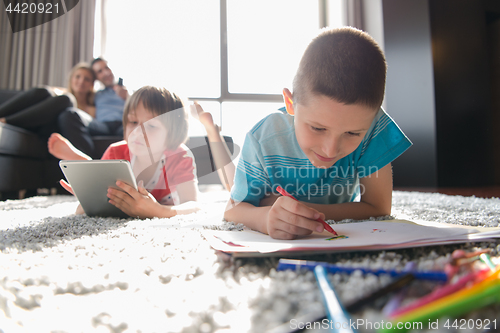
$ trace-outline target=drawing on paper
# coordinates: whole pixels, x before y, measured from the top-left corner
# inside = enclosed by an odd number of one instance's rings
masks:
[[[329,241],[335,240],[344,239],[350,238],[348,236],[342,235],[336,235],[338,236],[334,236],[330,238],[325,239]]]

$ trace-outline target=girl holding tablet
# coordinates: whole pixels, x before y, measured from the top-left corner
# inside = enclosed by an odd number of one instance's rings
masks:
[[[109,188],[108,193],[109,202],[130,216],[143,218],[164,217],[171,217],[179,214],[192,212],[193,208],[183,209],[177,205],[197,200],[197,187],[196,168],[193,155],[184,144],[188,136],[188,113],[182,100],[175,94],[163,88],[147,86],[138,90],[127,100],[124,111],[123,123],[125,140],[111,145],[105,152],[102,159],[124,159],[130,161],[138,184],[138,190],[118,180],[117,185],[121,190]],[[72,146],[70,142],[59,134],[53,133],[48,142],[49,152],[56,157],[68,160],[87,160],[92,159]],[[210,141],[214,141],[209,136],[214,136],[214,126],[213,121],[208,121],[206,115],[197,107],[199,116],[207,131]],[[71,193],[71,187],[62,179],[60,184]],[[83,213],[81,207],[76,213]],[[229,174],[229,179],[234,178]]]

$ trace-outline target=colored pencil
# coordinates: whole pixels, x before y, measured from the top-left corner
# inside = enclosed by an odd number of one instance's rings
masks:
[[[321,266],[316,266],[314,273],[319,287],[322,294],[327,314],[331,324],[333,324],[332,331],[335,330],[339,332],[354,332],[356,331],[350,328],[350,324],[351,320],[348,314],[344,309],[337,296],[334,290],[331,286],[328,280],[326,270]]]
[[[321,222],[326,230],[333,234],[333,235],[338,236],[337,232],[327,223],[323,220],[323,219],[319,218],[315,221]],[[280,186],[279,187],[278,185],[277,190],[281,195],[289,197],[297,201],[298,201],[296,198],[291,195],[285,190]]]
[[[407,271],[395,270],[373,269],[358,267],[348,267],[340,266],[324,262],[286,259],[280,259],[276,270],[285,270],[287,269],[298,270],[302,268],[313,271],[315,266],[319,265],[323,266],[329,273],[346,273],[350,274],[356,271],[360,271],[364,274],[372,274],[376,275],[387,274],[393,277],[398,277],[410,273],[418,280],[427,280],[444,282],[448,281],[448,275],[442,271]]]

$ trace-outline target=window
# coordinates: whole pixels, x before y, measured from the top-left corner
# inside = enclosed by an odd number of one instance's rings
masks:
[[[319,26],[319,14],[318,1],[304,0],[255,0],[251,1],[243,0],[227,1],[228,81],[229,93],[280,94],[283,87],[291,87],[291,83],[302,53],[312,38],[317,34]]]
[[[160,85],[190,99],[197,99],[206,110],[211,112],[217,122],[222,125],[224,135],[231,135],[237,144],[242,145],[245,133],[261,118],[282,105],[281,91],[285,87],[291,88],[291,83],[303,50],[322,26],[343,26],[344,0],[188,0],[98,0],[96,7],[104,9],[96,12],[96,27],[95,56],[102,56],[107,59],[116,77],[122,77],[127,88],[132,91],[144,85]],[[201,127],[193,123],[191,135],[203,134]],[[101,26],[101,14],[104,20]]]
[[[219,0],[188,1],[176,0],[102,0],[104,5],[105,33],[105,44],[103,48],[96,47],[96,56],[102,55],[107,60],[116,77],[122,77],[128,89],[135,90],[145,85],[159,85],[184,96],[215,97],[220,96],[220,37]]]

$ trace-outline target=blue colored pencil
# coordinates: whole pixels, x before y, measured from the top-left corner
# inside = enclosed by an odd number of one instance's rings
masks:
[[[439,271],[410,271],[388,270],[379,269],[375,270],[365,268],[353,267],[345,267],[323,262],[308,261],[302,260],[280,259],[277,270],[288,270],[286,269],[296,270],[305,269],[313,271],[316,266],[322,266],[329,273],[346,273],[350,274],[358,270],[365,274],[372,274],[376,275],[387,274],[393,277],[398,277],[410,273],[413,275],[415,279],[424,280],[439,281],[444,282],[448,281],[448,276],[445,272]]]
[[[331,286],[328,280],[326,271],[323,266],[319,265],[314,268],[314,273],[323,297],[324,302],[328,318],[330,321],[330,330],[334,332],[346,332],[352,333],[356,332],[351,326],[351,320],[348,314],[342,306],[334,290]]]

